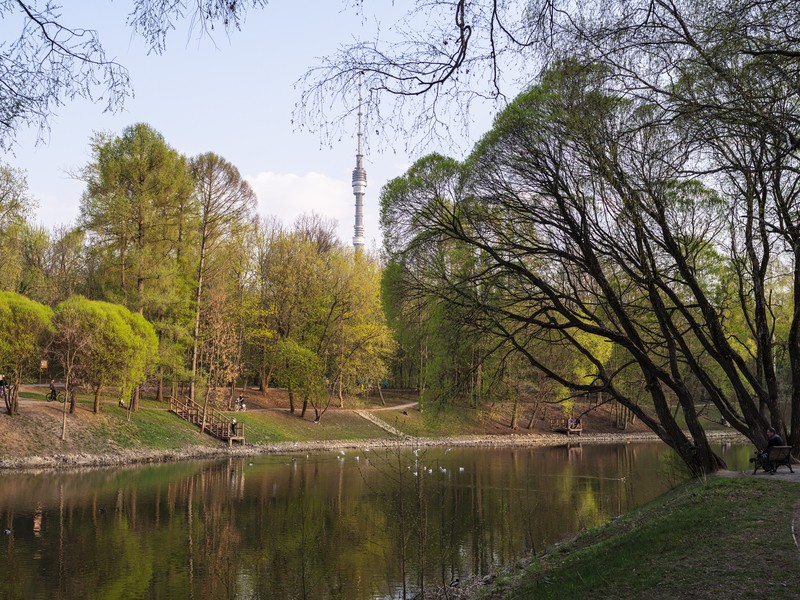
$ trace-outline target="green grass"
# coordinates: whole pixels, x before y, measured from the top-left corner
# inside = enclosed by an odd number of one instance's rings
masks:
[[[542,600],[571,598],[592,599],[639,599],[707,598],[712,599],[753,598],[787,599],[797,598],[800,587],[800,570],[797,565],[799,553],[792,536],[792,509],[800,500],[800,485],[763,478],[728,478],[714,477],[705,483],[689,483],[601,528],[586,533],[535,560],[519,581],[504,586],[487,597]]]
[[[248,444],[265,444],[290,441],[337,440],[354,440],[385,437],[385,432],[353,413],[327,413],[318,424],[313,423],[311,411],[302,419],[283,410],[226,413],[243,425]],[[140,401],[141,410],[132,415],[130,422],[127,421],[127,410],[114,406],[104,405],[103,414],[116,417],[109,425],[104,426],[100,434],[122,447],[138,447],[156,450],[168,450],[191,445],[212,445],[223,444],[206,435],[200,435],[198,428],[170,414],[166,405],[151,401]]]
[[[140,401],[140,410],[132,414],[129,422],[127,410],[116,405],[104,405],[102,414],[108,417],[104,423],[98,426],[98,435],[107,440],[124,448],[142,448],[154,450],[171,450],[191,445],[211,445],[215,442],[208,436],[201,436],[197,428],[169,413],[167,406],[151,401]]]
[[[226,443],[199,432],[199,428],[177,417],[169,412],[167,403],[146,399],[140,399],[140,410],[130,415],[113,400],[104,397],[101,413],[93,414],[93,395],[79,394],[76,413],[67,416],[67,440],[61,440],[63,405],[57,402],[23,406],[19,417],[0,418],[0,459],[70,453],[113,454],[121,450],[171,451],[191,446],[224,447]],[[304,418],[291,414],[285,409],[228,413],[244,424],[247,444],[270,444],[284,442],[381,439],[389,436],[386,432],[351,411],[330,411],[323,415],[320,424],[313,423],[313,410],[309,410]],[[45,394],[25,392],[25,399],[45,400]],[[25,422],[24,436],[19,435],[19,424]]]
[[[272,443],[290,441],[339,440],[352,440],[382,438],[387,437],[387,433],[352,412],[327,412],[318,424],[313,423],[313,413],[307,412],[305,419],[298,418],[299,412],[294,415],[285,410],[269,410],[271,411],[236,413],[237,421],[245,424],[245,433],[248,443]]]
[[[21,398],[41,400],[47,399],[45,394],[41,394],[29,392],[19,392],[18,396]]]
[[[405,415],[403,410],[392,410],[380,411],[375,415],[410,436],[431,437],[462,435],[467,435],[487,432],[486,413],[477,410],[448,404],[437,404],[430,404],[421,412],[414,408],[405,409]]]

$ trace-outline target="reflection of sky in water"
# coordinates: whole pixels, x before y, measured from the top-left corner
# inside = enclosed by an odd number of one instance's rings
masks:
[[[657,496],[682,479],[680,464],[658,444],[574,445],[551,448],[474,448],[396,449],[301,454],[66,473],[0,474],[0,520],[13,531],[2,540],[8,578],[2,598],[350,598],[402,597],[404,580],[408,595],[420,587],[444,583],[473,574],[483,575],[584,528],[595,526]],[[732,469],[746,469],[751,450],[747,445],[719,448]]]

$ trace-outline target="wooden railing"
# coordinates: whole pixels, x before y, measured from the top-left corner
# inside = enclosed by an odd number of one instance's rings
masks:
[[[181,399],[170,396],[170,412],[174,413],[183,419],[199,426],[201,422],[202,412],[201,407],[189,398]]]
[[[244,423],[236,423],[235,429],[232,420],[223,413],[214,409],[207,409],[206,414],[204,431],[216,438],[227,442],[230,446],[234,440],[245,444]],[[189,398],[181,399],[170,396],[170,411],[185,420],[199,427],[203,426],[203,414],[202,407]]]

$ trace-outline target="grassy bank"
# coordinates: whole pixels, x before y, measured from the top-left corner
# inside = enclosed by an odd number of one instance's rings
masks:
[[[93,397],[80,393],[76,413],[67,415],[67,437],[62,441],[63,404],[46,401],[47,385],[28,385],[21,392],[19,414],[13,417],[0,413],[0,468],[16,468],[20,466],[74,466],[145,461],[170,460],[177,458],[202,457],[227,451],[227,445],[199,432],[198,428],[169,413],[167,403],[142,398],[139,412],[130,414],[110,398],[103,398],[101,413],[92,413]],[[561,437],[551,431],[548,418],[522,419],[519,429],[510,429],[511,416],[503,405],[476,408],[427,402],[421,412],[416,406],[417,394],[405,391],[388,391],[384,393],[385,404],[379,397],[348,398],[346,410],[334,406],[325,413],[320,423],[313,423],[314,412],[310,408],[304,417],[290,413],[286,390],[270,388],[267,393],[248,391],[248,411],[234,414],[244,427],[249,452],[284,450],[304,444],[308,449],[333,445],[376,442],[392,437],[387,431],[359,416],[354,409],[372,409],[378,419],[413,438],[426,438],[428,442],[453,443],[454,438],[466,443],[489,444],[509,442],[534,434],[540,443],[561,443]],[[615,426],[613,414],[604,405],[587,416],[589,435],[618,438],[622,432]],[[636,436],[647,432],[640,422],[627,427],[626,435]]]
[[[111,403],[106,403],[99,414],[92,413],[90,398],[80,398],[75,414],[67,414],[67,440],[61,440],[64,405],[57,402],[47,402],[34,397],[22,399],[18,416],[0,415],[0,460],[58,454],[91,454],[102,455],[136,451],[158,452],[165,451],[177,451],[188,447],[223,448],[224,444],[207,435],[200,434],[198,428],[172,415],[165,404],[147,400],[142,401],[140,410],[129,415],[127,410]],[[302,419],[283,410],[263,410],[235,414],[238,421],[244,424],[248,444],[261,444],[334,440],[366,440],[386,437],[386,432],[349,411],[332,412],[324,417],[322,424],[314,424],[310,414]]]
[[[645,506],[550,550],[511,577],[498,579],[492,589],[483,588],[474,596],[484,599],[641,599],[725,599],[748,598],[793,599],[800,597],[800,555],[793,536],[793,513],[800,505],[800,484],[778,481],[768,476],[727,478],[716,476],[705,482],[688,483]]]

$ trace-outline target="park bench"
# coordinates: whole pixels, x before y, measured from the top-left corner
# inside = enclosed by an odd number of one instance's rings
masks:
[[[560,433],[566,433],[567,436],[574,434],[582,435],[582,425],[579,419],[575,420],[551,419],[551,430]],[[570,421],[574,421],[571,424]]]
[[[769,450],[768,455],[766,459],[761,459],[758,455],[754,461],[755,465],[753,474],[754,476],[760,467],[765,471],[775,473],[780,466],[787,466],[792,474],[793,470],[791,464],[791,454],[792,446],[772,446]]]

